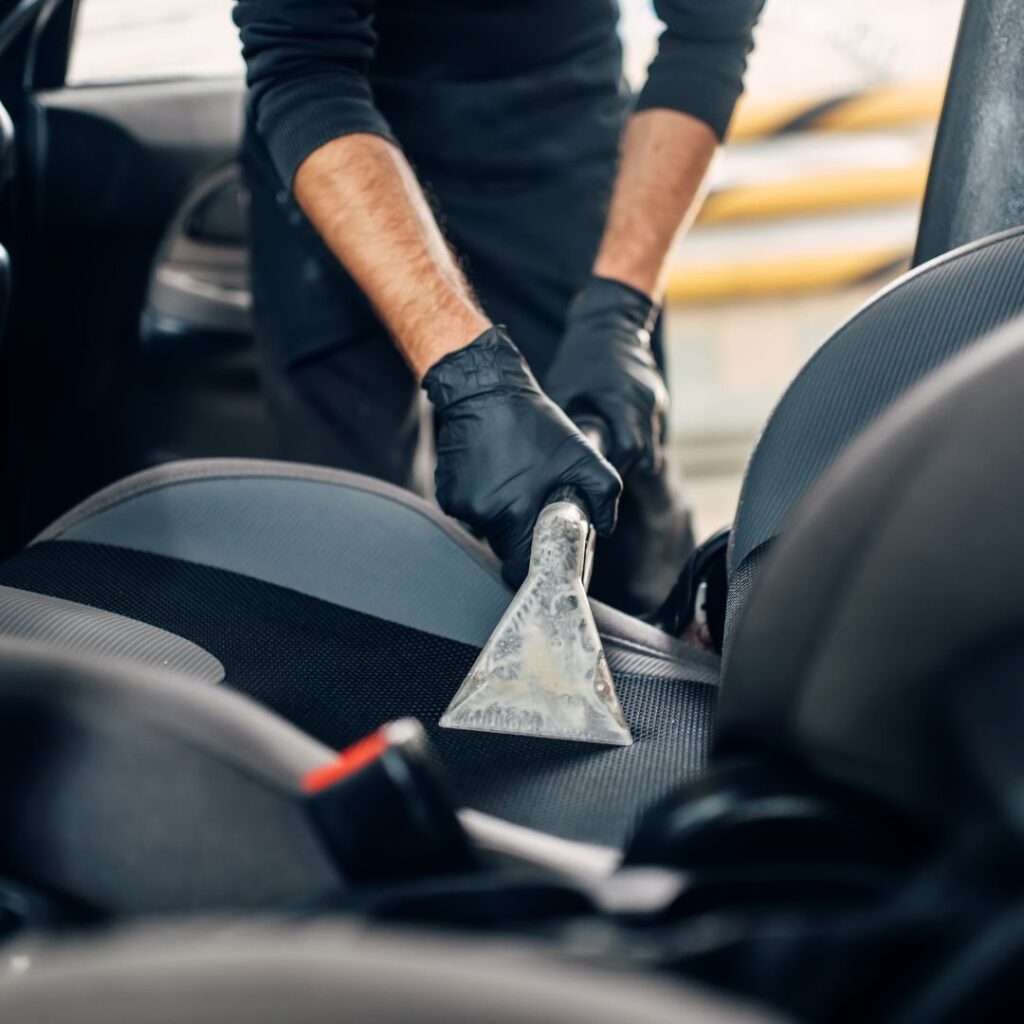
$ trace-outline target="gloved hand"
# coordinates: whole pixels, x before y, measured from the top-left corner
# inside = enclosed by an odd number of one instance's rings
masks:
[[[593,276],[571,305],[563,342],[545,380],[546,393],[571,416],[596,413],[607,424],[610,446],[607,457],[624,476],[636,464],[650,474],[662,466],[661,436],[668,405],[668,395],[664,380],[651,352],[650,333],[657,319],[658,307],[644,294],[623,283]]]
[[[544,393],[502,327],[491,328],[466,347],[441,358],[426,374],[422,383],[435,410],[437,446],[436,495],[442,508],[485,536],[503,563],[503,576],[510,585],[518,585],[527,574],[534,523],[548,495],[558,486],[573,485],[586,495],[595,529],[606,536],[614,528],[621,482],[617,473],[591,446],[564,413]]]

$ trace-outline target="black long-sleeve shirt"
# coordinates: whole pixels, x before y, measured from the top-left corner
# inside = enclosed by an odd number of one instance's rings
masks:
[[[493,114],[502,118],[524,101],[554,105],[593,85],[595,75],[614,81],[619,72],[608,59],[619,53],[614,39],[619,12],[614,0],[237,0],[234,16],[239,27],[248,70],[249,114],[283,182],[290,185],[298,166],[320,145],[343,135],[365,131],[406,144],[406,136],[429,135],[438,149],[461,146],[454,134],[473,130],[456,117],[433,117],[426,109],[434,95],[486,97],[495,83],[508,83],[511,99]],[[723,136],[740,92],[754,24],[765,0],[655,0],[655,9],[666,26],[636,108],[667,108],[694,115]],[[567,69],[557,80],[561,95],[540,98],[515,83],[551,80],[552,69]]]

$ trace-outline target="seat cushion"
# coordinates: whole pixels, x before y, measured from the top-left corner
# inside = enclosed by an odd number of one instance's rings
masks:
[[[511,597],[483,548],[428,504],[394,488],[350,474],[274,463],[215,460],[161,467],[114,486],[56,523],[39,541],[0,566],[0,584],[90,605],[168,630],[197,644],[223,664],[226,684],[251,696],[330,745],[341,748],[388,720],[410,714],[422,720],[439,748],[457,803],[571,839],[616,846],[625,841],[642,811],[704,766],[717,690],[718,662],[610,609],[597,608],[605,647],[636,742],[630,749],[437,729],[436,723]]]
[[[182,638],[139,622],[91,607],[13,588],[0,586],[0,638],[29,640],[52,650],[63,650],[76,655],[100,656],[119,663],[158,668],[176,673],[180,677],[216,684],[224,679],[224,667],[205,651]]]

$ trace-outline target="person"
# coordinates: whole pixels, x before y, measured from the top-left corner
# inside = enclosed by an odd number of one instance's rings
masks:
[[[247,66],[248,100],[242,161],[250,193],[254,306],[266,391],[287,458],[343,467],[412,487],[420,421],[419,385],[433,404],[437,501],[489,541],[513,585],[526,574],[533,523],[548,493],[566,484],[583,491],[599,535],[615,534],[597,558],[592,593],[634,613],[649,612],[666,596],[693,544],[681,485],[662,455],[667,399],[661,367],[659,301],[665,256],[690,214],[739,94],[762,0],[655,0],[665,27],[645,85],[635,99],[624,85],[616,0],[237,0],[234,10]],[[596,452],[574,421],[599,426],[606,458]]]

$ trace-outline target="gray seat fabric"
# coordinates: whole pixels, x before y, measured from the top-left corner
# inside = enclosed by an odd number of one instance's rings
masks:
[[[301,779],[308,772],[333,760],[331,749],[224,686],[205,685],[165,667],[54,646],[50,643],[0,637],[0,843],[5,873],[38,890],[101,914],[127,915],[293,906],[334,896],[339,890],[339,871],[301,800]]]
[[[51,648],[89,656],[100,656],[139,666],[156,667],[175,673],[182,677],[212,684],[223,682],[224,667],[218,660],[195,644],[177,635],[136,620],[78,603],[0,585],[0,637],[34,641]]]
[[[35,541],[75,541],[123,547],[235,572],[440,637],[475,646],[482,646],[512,598],[493,555],[435,506],[400,488],[360,475],[332,469],[260,460],[214,459],[165,464],[113,484],[65,514]],[[596,603],[595,612],[613,670],[716,683],[719,663],[633,618]]]
[[[60,539],[127,547],[232,571],[461,642],[479,643],[510,600],[491,553],[431,506],[406,491],[364,476],[308,466],[252,460],[205,460],[166,464],[123,480],[98,493],[53,524],[36,541]]]
[[[766,1012],[679,982],[667,976],[572,961],[538,945],[460,938],[450,935],[374,931],[345,921],[311,923],[250,919],[137,926],[97,937],[79,937],[61,942],[28,942],[8,949],[6,962],[20,966],[0,977],[0,1018],[10,1023],[71,1021],[88,1024],[130,1021],[134,1024],[226,1024],[242,1020],[250,1024],[461,1024],[518,1024],[529,1019],[554,1024],[752,1024],[776,1019]]]
[[[1024,228],[1016,228],[955,250],[902,277],[846,322],[807,364],[783,396],[769,420],[746,470],[730,549],[730,588],[726,630],[727,650],[763,559],[796,505],[844,449],[866,427],[917,382],[971,344],[1024,311]]]

